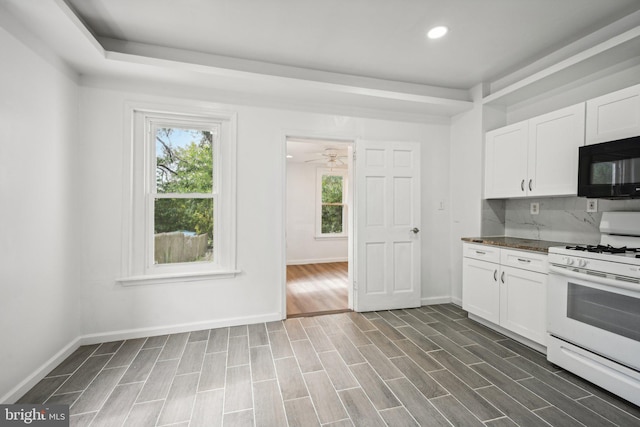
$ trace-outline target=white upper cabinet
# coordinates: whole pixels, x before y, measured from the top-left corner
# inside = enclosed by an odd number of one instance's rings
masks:
[[[576,105],[533,118],[529,122],[528,165],[528,178],[526,188],[528,196],[548,196],[571,195],[577,194],[578,157],[578,148],[584,144],[585,130],[585,103]]]
[[[640,135],[640,85],[636,85],[587,101],[586,145],[593,144]]]
[[[485,176],[485,198],[498,198],[521,197],[526,196],[527,160],[528,122],[524,121],[491,131],[486,133]]]
[[[578,147],[584,144],[585,105],[582,103],[488,132],[486,136],[485,177],[485,198],[509,198],[543,196],[576,195],[577,191],[578,157]]]

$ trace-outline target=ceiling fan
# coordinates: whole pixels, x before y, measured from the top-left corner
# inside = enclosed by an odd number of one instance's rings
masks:
[[[326,163],[326,166],[332,168],[341,166],[347,164],[341,159],[346,159],[347,155],[340,151],[334,148],[327,148],[322,152],[316,154],[322,157],[305,161],[305,163]]]

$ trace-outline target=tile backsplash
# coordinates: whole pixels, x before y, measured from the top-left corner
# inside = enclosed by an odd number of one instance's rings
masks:
[[[523,199],[509,199],[504,202],[504,234],[508,236],[570,243],[597,244],[600,239],[599,224],[603,211],[640,211],[640,200],[598,200],[598,212],[592,213],[586,213],[587,199],[575,197],[561,197],[557,198]],[[530,203],[539,203],[539,214],[533,216],[530,212]],[[494,220],[499,216],[489,215]]]

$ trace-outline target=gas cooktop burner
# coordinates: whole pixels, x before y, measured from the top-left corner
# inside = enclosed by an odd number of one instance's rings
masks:
[[[628,254],[633,255],[634,253],[636,258],[640,258],[640,248],[615,247],[608,245],[576,245],[574,246],[566,246],[566,249],[573,250],[590,252],[595,253],[624,254]]]

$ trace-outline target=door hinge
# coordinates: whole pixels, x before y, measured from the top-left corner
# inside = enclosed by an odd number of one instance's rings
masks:
[[[357,291],[358,290],[358,286],[357,281],[354,281],[353,284],[353,289]]]
[[[352,157],[354,162],[355,160],[356,162],[356,156],[357,158],[356,153],[356,152],[354,149]]]

